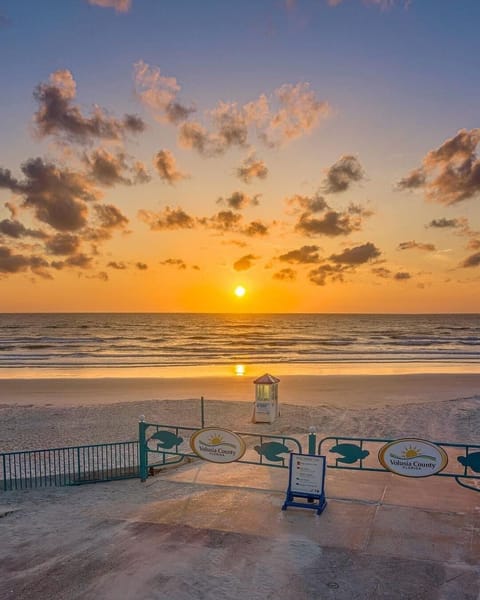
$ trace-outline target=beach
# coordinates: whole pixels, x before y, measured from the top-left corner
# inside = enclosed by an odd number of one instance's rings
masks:
[[[0,379],[1,398],[0,413],[3,425],[0,435],[0,446],[3,451],[35,449],[136,439],[138,422],[142,414],[147,421],[174,425],[201,426],[200,397],[204,397],[205,425],[226,427],[239,431],[258,430],[284,434],[306,432],[313,426],[320,435],[341,435],[373,437],[417,436],[439,441],[478,443],[478,432],[480,428],[480,374],[413,373],[384,375],[335,375],[313,376],[282,375],[279,387],[280,417],[272,424],[251,424],[254,396],[253,379],[244,377],[152,378]]]

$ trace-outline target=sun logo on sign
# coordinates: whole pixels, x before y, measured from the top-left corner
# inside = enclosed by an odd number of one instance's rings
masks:
[[[210,436],[209,440],[209,444],[214,445],[219,445],[223,443],[223,437],[220,435],[217,434],[215,435]]]
[[[408,446],[410,447],[405,448],[402,453],[403,457],[408,459],[413,458],[420,456],[421,452],[419,449],[412,446]]]

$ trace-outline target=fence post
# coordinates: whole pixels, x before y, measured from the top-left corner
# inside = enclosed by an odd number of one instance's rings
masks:
[[[205,426],[204,409],[204,398],[202,395],[200,400],[201,408],[201,426],[202,430]]]
[[[309,428],[308,443],[308,452],[311,456],[316,454],[316,430],[313,426]]]
[[[148,426],[145,422],[145,417],[142,415],[140,416],[139,427],[139,473],[141,481],[143,482],[147,481],[148,473],[147,445],[145,433]]]

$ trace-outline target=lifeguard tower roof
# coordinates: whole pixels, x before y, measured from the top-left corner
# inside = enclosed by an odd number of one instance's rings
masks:
[[[253,383],[256,384],[274,384],[279,382],[281,380],[267,373],[256,379]]]

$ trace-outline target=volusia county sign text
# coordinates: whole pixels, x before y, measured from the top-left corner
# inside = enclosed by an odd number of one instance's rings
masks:
[[[449,461],[446,452],[439,446],[429,441],[413,438],[405,438],[399,440],[393,441],[387,444],[380,449],[378,456],[380,462],[384,468],[396,474],[408,477],[427,477],[438,473],[444,469]]]
[[[219,428],[214,428],[210,427],[198,431],[190,438],[190,445],[193,451],[201,458],[212,462],[221,463],[226,463],[233,462],[240,459],[244,454],[246,450],[245,442],[238,435],[231,431]]]

